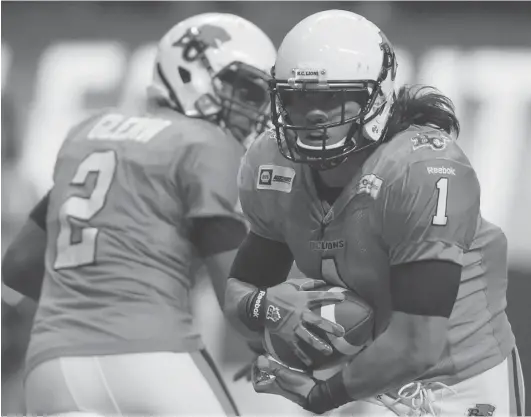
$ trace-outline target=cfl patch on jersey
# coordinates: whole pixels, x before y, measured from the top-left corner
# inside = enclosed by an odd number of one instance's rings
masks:
[[[359,194],[365,193],[370,195],[374,199],[376,199],[382,186],[383,180],[378,177],[374,174],[367,174],[362,177],[357,185],[357,189],[356,193]]]
[[[289,193],[291,192],[293,182],[295,175],[295,170],[292,168],[273,165],[260,165],[258,173],[257,184],[257,189],[262,190],[271,190]]]

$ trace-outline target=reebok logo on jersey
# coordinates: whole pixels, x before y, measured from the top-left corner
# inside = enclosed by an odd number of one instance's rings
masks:
[[[430,175],[431,174],[454,175],[455,177],[456,173],[455,168],[437,167],[427,167],[427,171]]]
[[[345,244],[345,243],[344,239],[336,239],[338,240],[326,241],[310,241],[309,244],[311,250],[314,251],[324,251],[331,250],[340,249],[344,248]]]
[[[370,195],[374,199],[376,199],[381,188],[383,180],[379,178],[373,174],[369,174],[362,177],[359,182],[357,186],[357,194],[365,193]]]
[[[257,182],[257,189],[264,190],[273,190],[287,193],[291,193],[293,181],[295,174],[295,169],[273,165],[261,165],[259,168],[259,172]]]

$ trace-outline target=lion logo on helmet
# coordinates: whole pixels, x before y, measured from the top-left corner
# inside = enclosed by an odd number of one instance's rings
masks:
[[[181,38],[171,45],[175,47],[184,47],[183,56],[186,61],[193,61],[204,52],[207,48],[219,48],[222,44],[232,40],[230,35],[223,27],[207,24],[197,27],[190,28]]]
[[[198,39],[206,45],[210,47],[219,48],[220,45],[231,40],[231,36],[224,28],[217,26],[205,24],[197,29],[199,30]]]
[[[391,44],[388,39],[384,33],[380,31],[379,33],[382,39],[380,46],[384,54],[384,60],[383,67],[385,71],[389,71],[391,74],[391,80],[395,81],[396,77],[398,64],[396,58],[396,56]]]

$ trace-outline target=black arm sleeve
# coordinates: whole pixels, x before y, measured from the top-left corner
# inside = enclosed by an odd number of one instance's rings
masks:
[[[287,278],[293,263],[294,259],[293,255],[289,247],[284,243],[264,238],[252,232],[250,232],[241,245],[233,263],[230,276],[239,280],[253,285],[259,288],[270,287],[284,282]]]
[[[394,310],[415,315],[444,317],[449,318],[456,300],[460,284],[462,267],[454,262],[436,260],[426,260],[401,264],[391,267],[391,290]]]
[[[190,239],[202,257],[207,257],[232,250],[237,249],[245,238],[247,231],[243,222],[229,217],[215,216],[217,217],[202,217],[194,219]]]
[[[31,211],[29,216],[41,229],[46,230],[46,222],[47,212],[49,200],[50,192],[48,192]]]

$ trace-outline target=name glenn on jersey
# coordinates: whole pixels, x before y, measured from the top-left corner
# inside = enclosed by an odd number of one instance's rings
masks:
[[[143,143],[148,142],[165,128],[171,125],[171,121],[153,118],[127,117],[122,115],[114,114],[109,114],[101,119],[91,130],[87,136],[88,140],[131,140]]]

